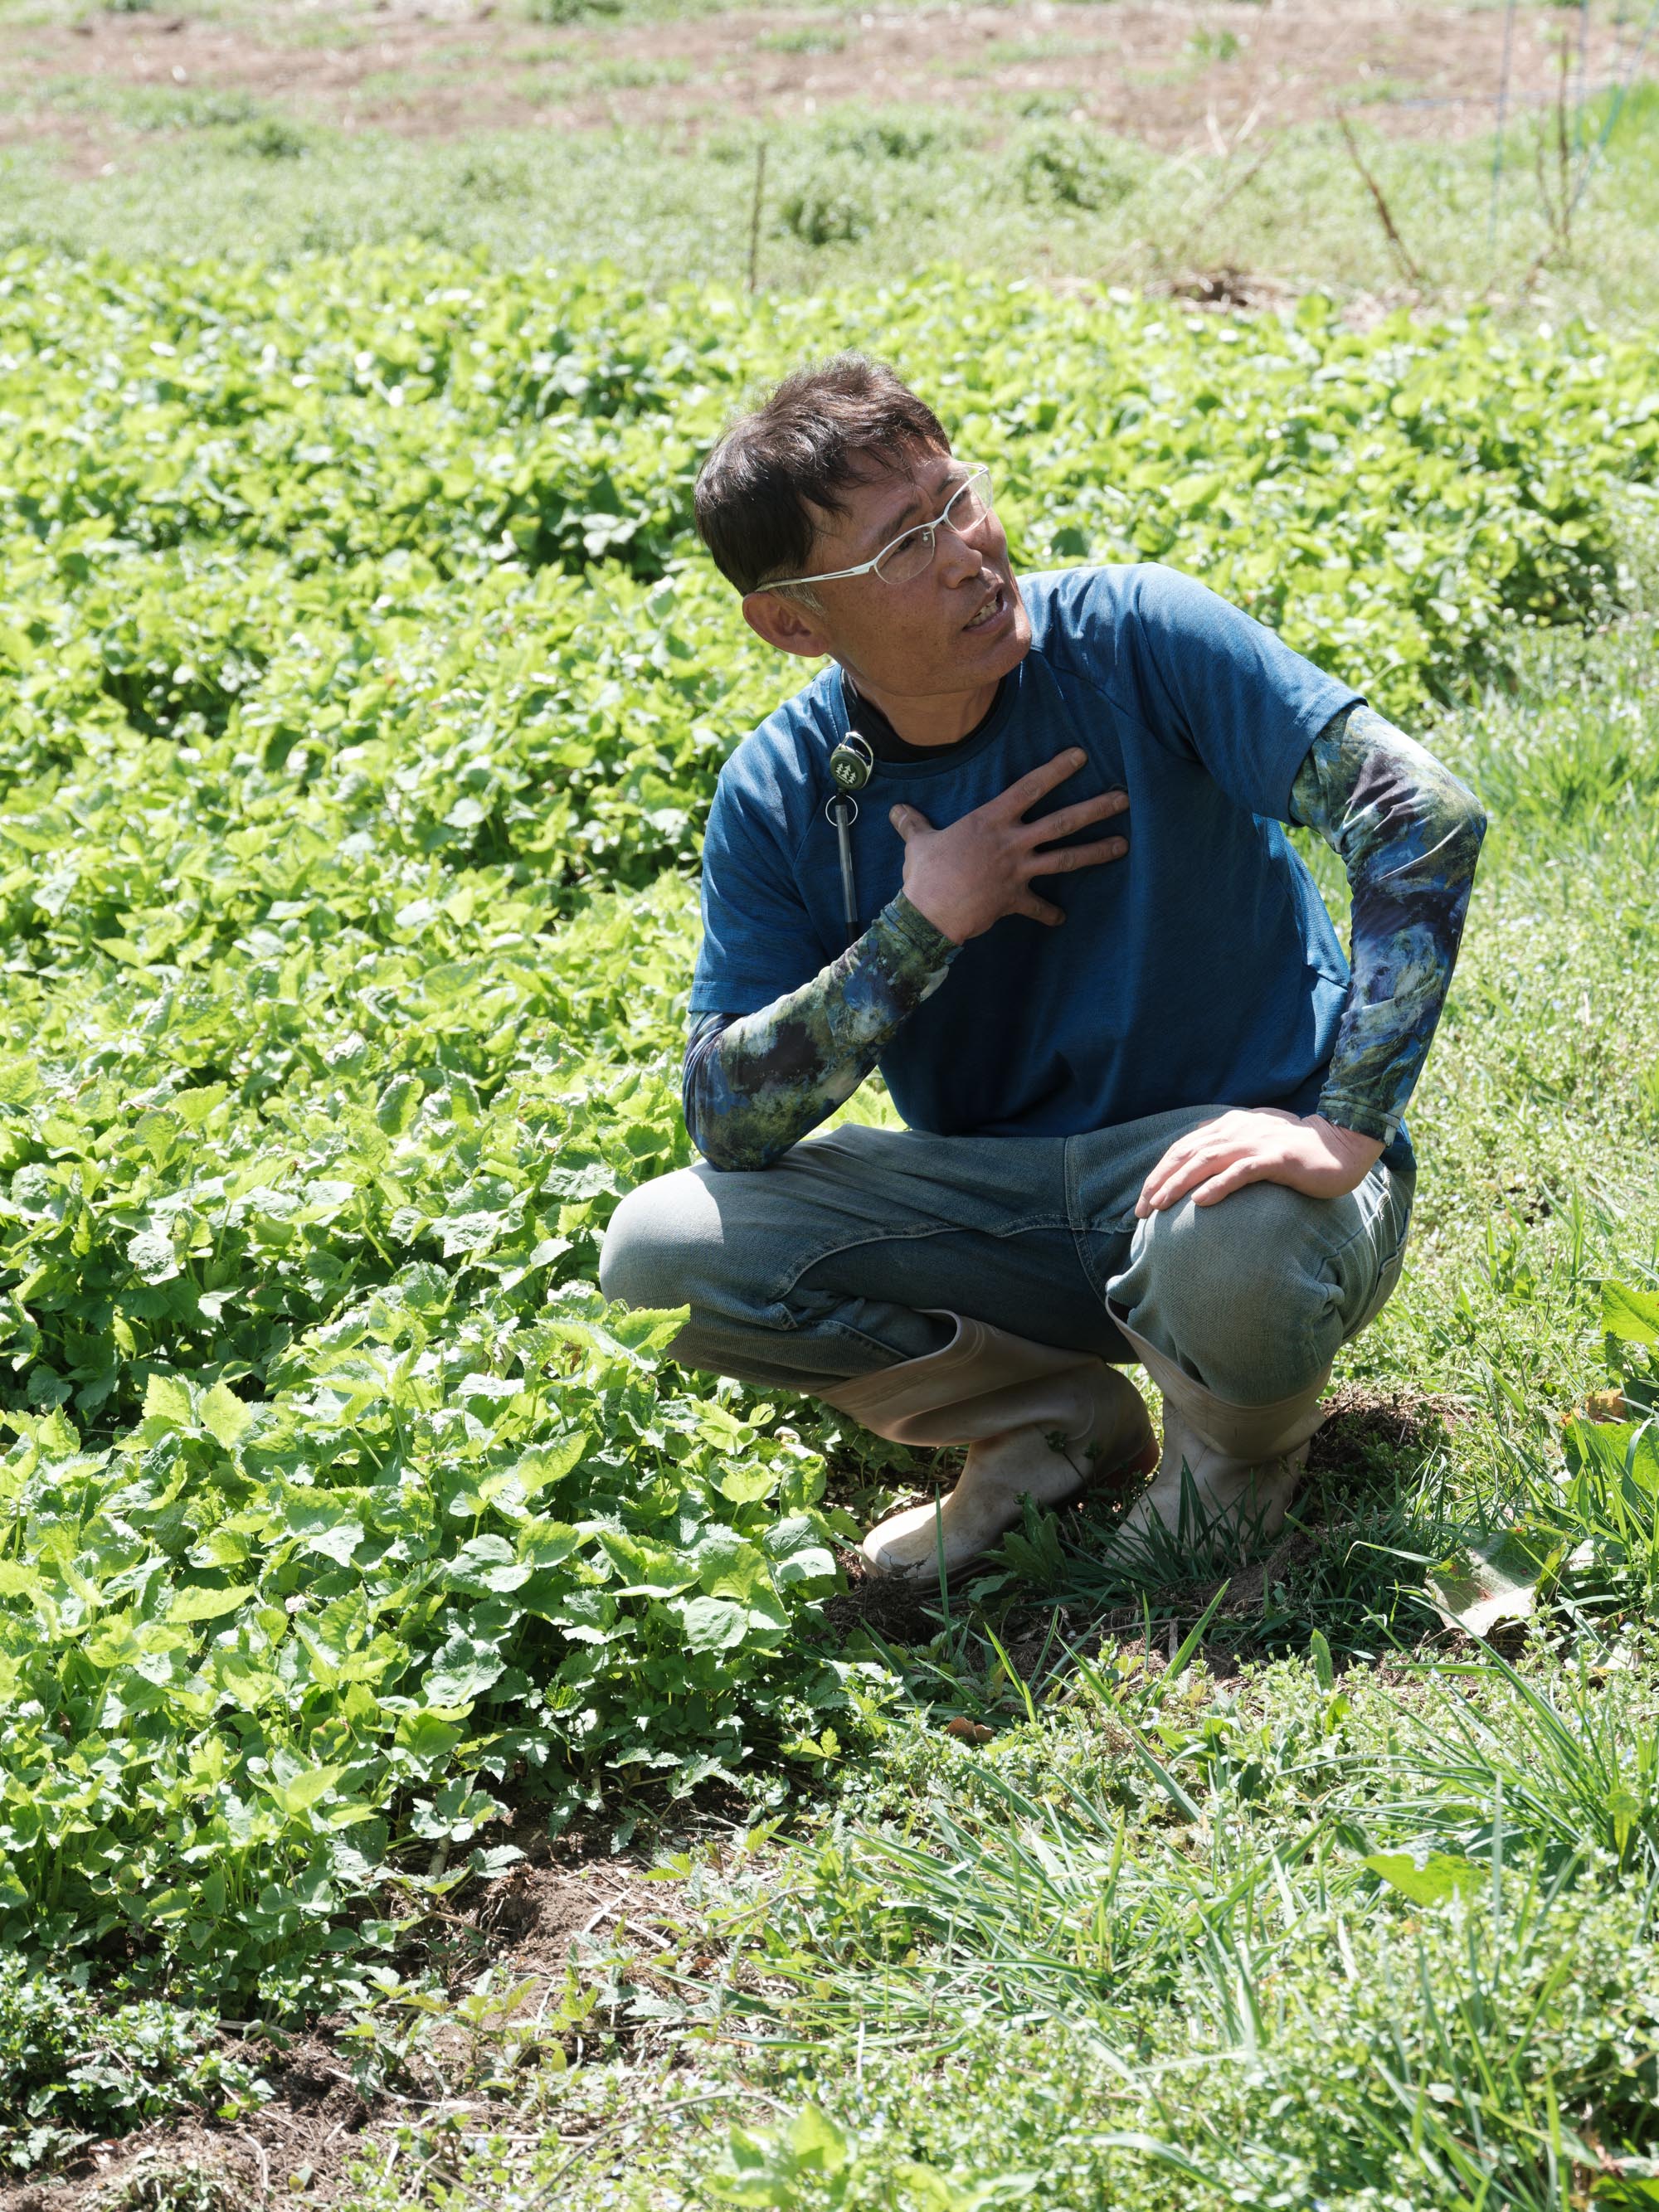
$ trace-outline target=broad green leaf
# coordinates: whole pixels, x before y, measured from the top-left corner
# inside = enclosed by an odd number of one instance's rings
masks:
[[[146,1380],[143,1406],[144,1419],[181,1429],[194,1426],[195,1416],[189,1385],[180,1377],[152,1373]]]
[[[171,1235],[164,1228],[152,1227],[132,1236],[125,1247],[127,1260],[143,1281],[155,1285],[171,1279],[180,1273]]]
[[[168,1101],[169,1108],[191,1128],[199,1128],[229,1095],[228,1086],[222,1082],[178,1091]]]
[[[1000,2212],[1003,2207],[1026,2203],[1043,2188],[1044,2175],[1030,2170],[1005,2171],[966,2185],[957,2176],[914,2160],[904,2160],[898,2169],[915,2212]]]
[[[705,1568],[701,1577],[703,1589],[711,1596],[731,1598],[744,1605],[772,1594],[771,1569],[764,1553],[753,1545],[741,1540],[724,1551],[725,1554]]]
[[[527,1498],[565,1478],[580,1462],[590,1444],[586,1432],[578,1432],[528,1449],[514,1462],[511,1472]]]
[[[600,1531],[599,1544],[618,1569],[617,1595],[666,1597],[685,1589],[697,1579],[694,1569],[683,1555],[665,1546],[651,1543],[618,1531]]]
[[[503,1537],[487,1534],[475,1538],[462,1547],[447,1571],[448,1579],[457,1585],[506,1595],[523,1586],[535,1570],[518,1559],[511,1544]]]
[[[699,1432],[723,1449],[740,1447],[752,1441],[753,1431],[749,1424],[740,1419],[727,1408],[712,1401],[702,1401],[697,1407],[697,1423]]]
[[[719,1652],[733,1650],[743,1643],[747,1632],[747,1618],[744,1607],[720,1599],[702,1596],[682,1603],[679,1608],[686,1645],[694,1651]]]
[[[772,1578],[780,1590],[800,1584],[815,1589],[833,1587],[837,1577],[837,1567],[833,1553],[821,1543],[798,1545],[775,1561]]]
[[[1587,1469],[1618,1491],[1630,1470],[1632,1453],[1638,1438],[1638,1425],[1628,1421],[1613,1424],[1576,1419],[1568,1424],[1564,1438],[1569,1464],[1576,1472]]]
[[[540,1238],[526,1256],[503,1273],[501,1279],[501,1287],[505,1292],[515,1290],[532,1273],[550,1264],[573,1247],[573,1240],[563,1236]]]
[[[33,1063],[26,1058],[0,1058],[0,1104],[16,1107],[24,1105],[39,1094],[40,1087],[39,1074]]]
[[[775,1489],[781,1478],[779,1469],[756,1463],[730,1468],[720,1479],[718,1486],[721,1494],[733,1504],[757,1503],[770,1495]]]
[[[684,1328],[689,1316],[689,1307],[657,1310],[642,1308],[629,1310],[612,1306],[607,1313],[605,1328],[617,1342],[638,1353],[654,1354],[665,1352]]]
[[[848,2143],[845,2131],[817,2106],[810,2104],[800,2112],[788,2130],[791,2148],[803,2170],[830,2176],[840,2172],[848,2162]]]
[[[1607,1281],[1601,1288],[1601,1323],[1603,1333],[1622,1341],[1659,1347],[1659,1292],[1644,1291],[1622,1284]]]
[[[376,1120],[380,1128],[389,1135],[398,1136],[405,1133],[416,1122],[422,1101],[422,1087],[419,1079],[404,1074],[396,1078],[386,1086],[376,1105]]]
[[[398,1715],[393,1739],[397,1749],[421,1772],[430,1775],[441,1767],[463,1738],[463,1732],[428,1709],[416,1708]]]
[[[171,1112],[154,1110],[141,1115],[133,1133],[158,1167],[164,1164],[178,1136],[178,1123]],[[170,1237],[167,1241],[169,1252],[172,1249]]]
[[[363,1522],[348,1509],[325,1499],[313,1503],[291,1498],[286,1509],[286,1525],[307,1550],[344,1565],[349,1565],[356,1550],[365,1539]]]
[[[288,1814],[303,1813],[316,1804],[334,1788],[346,1770],[343,1765],[314,1766],[296,1774],[285,1782],[262,1784]]]
[[[252,1584],[217,1589],[207,1588],[187,1589],[178,1593],[169,1605],[165,1617],[171,1626],[215,1620],[239,1609],[257,1594]]]
[[[212,1679],[239,1710],[252,1713],[284,1696],[284,1685],[275,1673],[240,1652],[210,1651],[204,1663]]]
[[[490,1687],[505,1670],[505,1662],[496,1647],[477,1640],[464,1629],[458,1629],[442,1644],[422,1686],[428,1701],[439,1707],[454,1707],[468,1704]]]
[[[198,1413],[201,1424],[226,1450],[233,1449],[254,1424],[254,1410],[235,1395],[222,1381],[215,1383],[202,1397]]]
[[[1454,1895],[1469,1895],[1491,1881],[1490,1869],[1455,1855],[1430,1852],[1419,1858],[1404,1852],[1367,1855],[1363,1863],[1389,1886],[1413,1902],[1421,1905],[1434,1905]]]
[[[43,1453],[50,1457],[61,1458],[77,1450],[80,1439],[59,1406],[38,1419],[35,1428],[35,1437]]]
[[[1182,477],[1169,486],[1166,495],[1173,506],[1188,511],[1202,510],[1224,487],[1224,480],[1215,474],[1199,472]]]
[[[1643,1819],[1648,1808],[1639,1796],[1627,1787],[1620,1784],[1608,1794],[1607,1809],[1613,1822],[1615,1846],[1621,1854],[1626,1849],[1633,1829]]]
[[[574,1528],[544,1516],[526,1522],[519,1533],[518,1546],[519,1555],[538,1569],[556,1568],[584,1546],[584,1534]]]

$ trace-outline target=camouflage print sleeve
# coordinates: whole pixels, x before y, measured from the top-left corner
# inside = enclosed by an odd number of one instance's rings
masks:
[[[1344,710],[1320,733],[1297,774],[1291,792],[1291,819],[1315,830],[1342,858],[1352,893],[1352,987],[1317,1109],[1328,1121],[1391,1142],[1425,1060],[1453,974],[1486,817],[1475,796],[1424,748],[1363,704]]]
[[[923,917],[900,892],[856,942],[808,983],[756,1012],[736,1018],[717,1012],[693,1018],[682,1078],[684,1111],[692,1139],[712,1166],[723,1170],[767,1168],[854,1093],[872,1071],[887,1042],[917,1006],[941,984],[958,947]]]

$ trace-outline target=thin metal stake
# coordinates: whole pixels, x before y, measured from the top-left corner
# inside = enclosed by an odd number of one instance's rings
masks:
[[[1577,209],[1620,118],[1624,106],[1659,19],[1659,0],[1654,1],[1625,75],[1615,88],[1608,112],[1602,127],[1581,169],[1578,180],[1567,211],[1569,220]]]

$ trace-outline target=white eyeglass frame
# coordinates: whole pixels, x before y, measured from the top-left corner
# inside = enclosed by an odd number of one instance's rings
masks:
[[[936,549],[936,532],[947,524],[951,508],[971,486],[981,482],[986,487],[985,503],[988,513],[994,503],[988,489],[991,471],[988,465],[972,465],[962,483],[955,488],[939,514],[928,523],[909,526],[885,544],[872,559],[854,566],[791,579],[769,580],[756,590],[778,590],[860,576],[878,571],[878,564],[901,544],[913,535],[928,534],[928,563],[911,580],[919,580],[931,565]],[[880,580],[888,584],[892,580],[882,575]]]

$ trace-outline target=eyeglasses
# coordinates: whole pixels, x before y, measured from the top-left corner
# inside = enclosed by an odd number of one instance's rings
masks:
[[[873,574],[889,584],[901,584],[915,580],[926,572],[933,559],[937,532],[946,526],[963,537],[981,526],[993,511],[988,465],[973,466],[934,521],[911,527],[884,546],[872,559],[853,567],[787,580],[775,580],[756,588],[779,589]]]

